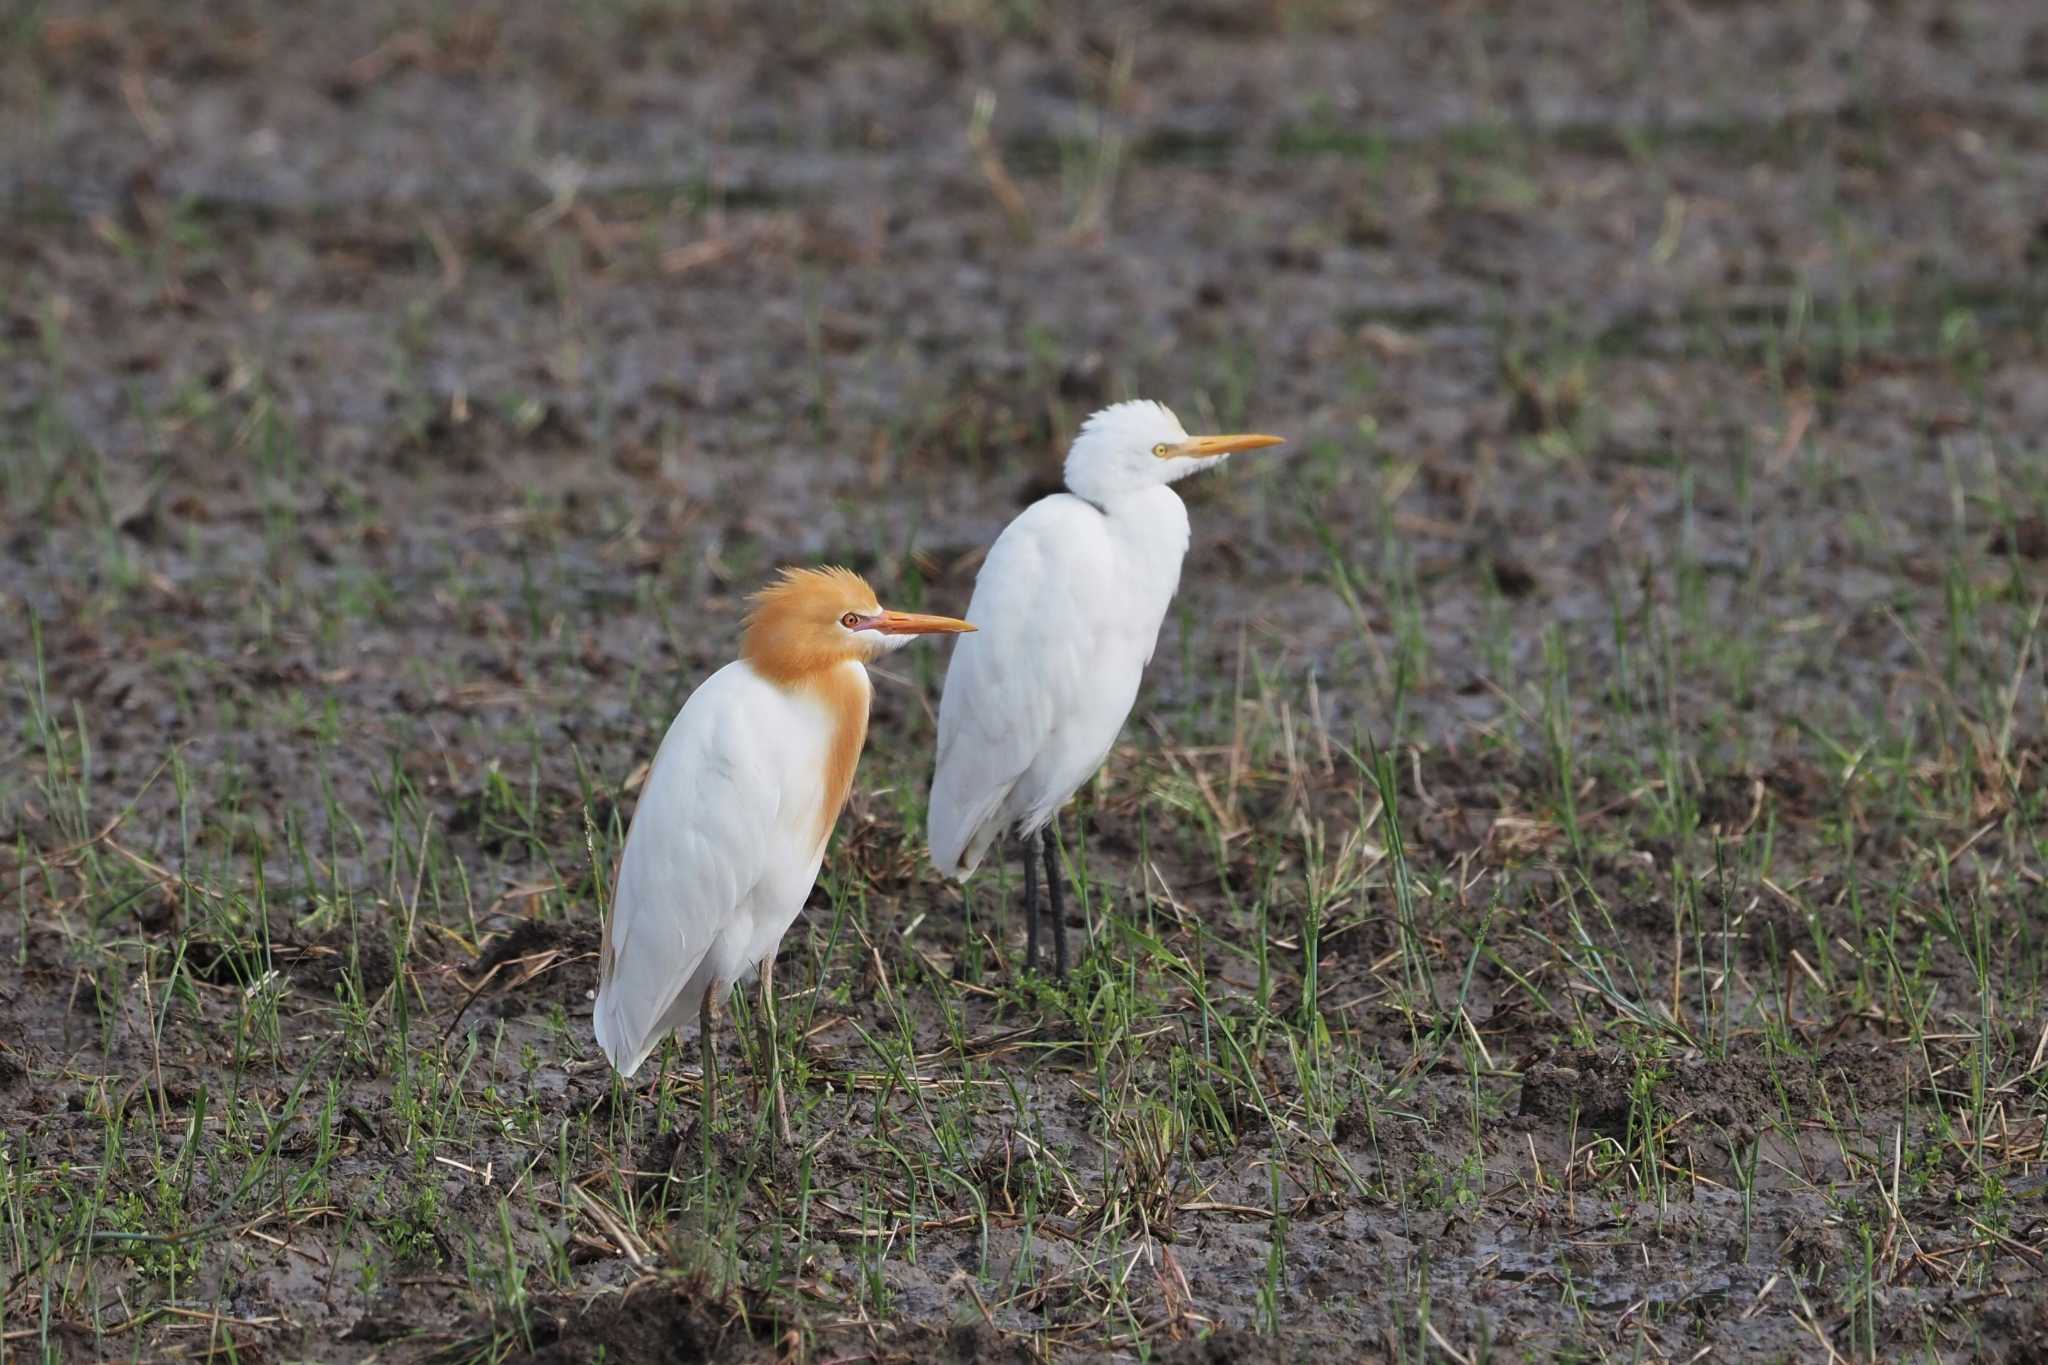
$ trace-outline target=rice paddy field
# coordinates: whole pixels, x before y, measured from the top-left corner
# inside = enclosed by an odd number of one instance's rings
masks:
[[[26,4],[0,6],[0,1358],[25,1361],[633,1362],[1966,1361],[2048,1357],[2048,13],[2026,0],[1054,4],[1031,0]],[[957,614],[1001,525],[1056,484],[1064,445],[1091,410],[1129,395],[1161,398],[1194,430],[1274,430],[1290,441],[1182,484],[1195,532],[1179,595],[1122,741],[1057,826],[1077,962],[1063,982],[1024,971],[1015,863],[948,885],[922,841],[944,645],[882,665],[867,752],[811,902],[780,952],[776,1038],[798,1143],[779,1148],[751,1103],[764,1060],[745,995],[721,1044],[730,1102],[700,1125],[694,1046],[620,1083],[590,1034],[600,924],[646,762],[683,697],[735,651],[745,596],[782,563],[847,563],[895,606]]]

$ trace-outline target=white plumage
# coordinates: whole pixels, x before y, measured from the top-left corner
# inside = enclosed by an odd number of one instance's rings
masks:
[[[1100,508],[1068,493],[1056,494],[1031,506],[1004,530],[980,570],[969,610],[971,619],[992,623],[955,650],[943,688],[929,825],[931,857],[941,872],[960,878],[974,870],[995,838],[1009,830],[1035,835],[1101,765],[1129,713],[1177,584],[1190,533],[1185,506],[1169,488],[1158,486]]]
[[[629,829],[600,950],[599,987],[593,1013],[595,1037],[617,1071],[631,1078],[662,1039],[698,1011],[704,1084],[702,1118],[715,1121],[716,1091],[712,1023],[726,990],[759,973],[763,1038],[778,1138],[790,1135],[774,1040],[772,974],[775,953],[814,885],[829,834],[848,796],[866,732],[872,689],[864,664],[920,634],[972,632],[965,620],[883,610],[862,578],[843,569],[789,570],[755,597],[738,661],[719,669],[686,700],[656,752]]]
[[[829,832],[824,781],[835,719],[817,692],[780,688],[742,659],[719,669],[690,696],[667,732],[645,782],[621,859],[609,930],[610,969],[593,1012],[597,1040],[617,1070],[631,1078],[660,1040],[691,1019],[714,981],[728,985],[750,979],[793,924],[817,878]],[[834,665],[859,692],[864,713],[871,684],[863,665],[850,661]]]
[[[1168,484],[1237,452],[1278,443],[1279,438],[1257,435],[1189,437],[1165,406],[1142,400],[1113,405],[1084,422],[1065,463],[1066,492],[1038,501],[1013,520],[996,540],[979,572],[968,614],[981,630],[956,646],[945,681],[939,714],[938,750],[927,823],[934,866],[953,878],[972,874],[994,841],[1009,830],[1033,839],[1102,764],[1127,718],[1177,584],[1190,537],[1186,508]]]

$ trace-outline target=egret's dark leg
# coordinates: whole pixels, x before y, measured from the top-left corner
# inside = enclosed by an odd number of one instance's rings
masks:
[[[956,957],[952,969],[952,979],[956,982],[965,981],[969,951],[974,941],[974,921],[971,890],[964,880],[960,885],[960,910],[963,921],[963,939],[961,951]]]
[[[794,1141],[781,1074],[772,982],[775,955],[771,952],[762,962],[760,968],[761,1038],[768,1079],[768,1105],[772,1107],[772,1134],[784,1148],[793,1148]]]
[[[1027,836],[1022,839],[1025,907],[1027,929],[1026,970],[1036,971],[1039,959],[1038,861],[1034,847],[1035,837]]]
[[[1055,956],[1055,976],[1063,980],[1067,971],[1068,960],[1061,874],[1059,867],[1054,828],[1049,824],[1040,834]]]
[[[703,1091],[699,1117],[707,1136],[716,1120],[717,1104],[717,1082],[714,1040],[716,1002],[725,987],[723,983],[714,979],[709,985],[700,1005],[700,1051]]]

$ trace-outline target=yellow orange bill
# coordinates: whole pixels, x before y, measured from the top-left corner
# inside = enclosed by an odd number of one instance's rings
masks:
[[[1163,458],[1205,458],[1269,447],[1282,444],[1285,438],[1268,434],[1243,433],[1233,434],[1194,436],[1177,445],[1166,447]]]
[[[884,634],[907,635],[938,633],[961,633],[974,632],[977,628],[965,620],[949,617],[884,610],[872,628]]]

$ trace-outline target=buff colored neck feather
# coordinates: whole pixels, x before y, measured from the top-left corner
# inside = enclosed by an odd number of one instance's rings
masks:
[[[837,624],[838,615],[855,601],[863,611],[877,610],[873,593],[858,575],[841,569],[787,571],[782,579],[756,595],[742,643],[741,656],[761,676],[786,691],[811,695],[824,707],[831,721],[831,738],[821,778],[824,790],[817,838],[823,843],[848,797],[868,724],[870,689],[864,670],[843,667],[864,658],[858,647]]]

